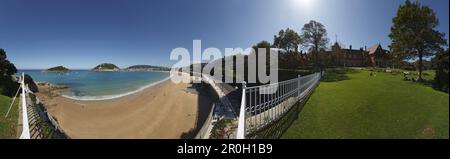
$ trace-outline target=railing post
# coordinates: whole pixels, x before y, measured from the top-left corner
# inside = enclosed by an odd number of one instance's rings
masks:
[[[324,70],[321,70],[320,79],[323,80],[324,78]]]
[[[320,76],[318,82],[322,80],[323,78],[323,71],[321,71]]]
[[[246,101],[246,83],[245,80],[242,84],[242,95],[240,111],[238,121],[237,138],[238,139],[245,139],[245,115],[246,109],[245,111]]]
[[[298,85],[298,87],[297,91],[298,89],[297,94],[297,100],[301,99],[300,98],[301,90],[301,81],[300,83],[301,79],[301,75],[299,73],[298,76],[298,80],[297,78],[298,82],[297,81]]]

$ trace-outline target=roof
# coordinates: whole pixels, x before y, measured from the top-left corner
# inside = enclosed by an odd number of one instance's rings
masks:
[[[340,49],[346,53],[359,54],[363,53],[363,50],[357,49]]]
[[[368,51],[369,56],[370,54],[374,54],[378,48],[379,47],[381,47],[380,44],[375,44],[375,45],[369,48]]]

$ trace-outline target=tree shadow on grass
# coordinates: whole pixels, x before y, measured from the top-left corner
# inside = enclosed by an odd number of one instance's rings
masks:
[[[314,88],[307,96],[300,101],[295,104],[280,118],[263,128],[257,131],[250,134],[248,134],[246,138],[270,139],[277,139],[281,138],[284,133],[289,129],[294,122],[296,120],[297,120],[304,106],[309,99],[311,95],[314,91]]]
[[[327,69],[324,77],[322,81],[323,82],[336,82],[338,81],[349,80],[348,74],[352,73],[356,73],[359,71],[354,69],[348,68],[330,68],[328,69]]]
[[[422,85],[426,87],[430,87],[437,91],[443,92],[448,94],[448,90],[441,88],[440,87],[436,85],[436,81],[433,79],[424,79],[421,81],[410,80],[408,81],[412,82]]]
[[[384,69],[381,71],[376,71],[390,74],[393,76],[398,76],[399,78],[400,79],[404,81],[416,83],[427,87],[430,87],[438,91],[445,92],[443,93],[448,93],[448,87],[446,90],[446,87],[442,88],[440,88],[437,84],[435,77],[432,77],[432,74],[426,73],[428,72],[423,72],[422,77],[423,75],[423,80],[418,80],[419,76],[417,72],[417,71],[412,72],[408,77],[407,79],[404,79],[403,72],[411,72],[409,71],[393,70],[393,71],[389,73],[384,71],[386,70]]]

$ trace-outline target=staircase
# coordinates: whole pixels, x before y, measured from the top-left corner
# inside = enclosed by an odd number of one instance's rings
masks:
[[[36,106],[33,101],[27,95],[27,112],[29,120],[30,134],[30,138],[33,139],[49,139],[54,138],[54,135],[55,131],[51,129],[51,127],[46,122],[41,115],[41,114],[37,104]]]

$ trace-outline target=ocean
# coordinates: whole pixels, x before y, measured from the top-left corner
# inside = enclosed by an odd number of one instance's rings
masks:
[[[60,73],[44,72],[41,70],[19,70],[17,74],[20,75],[24,72],[32,77],[34,81],[43,81],[55,84],[68,86],[69,88],[61,93],[65,97],[78,100],[100,100],[111,99],[127,95],[132,94],[146,88],[163,81],[169,78],[169,72],[97,72],[86,70],[73,70],[67,73]]]

